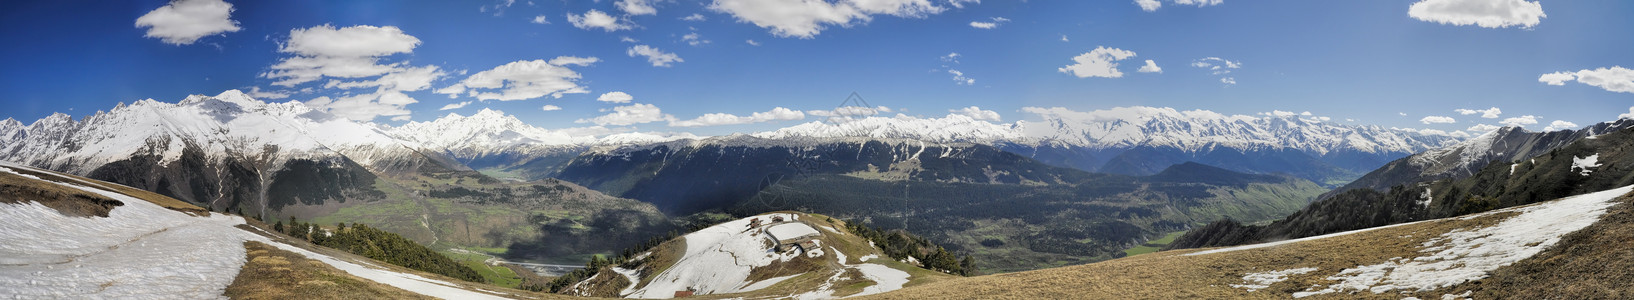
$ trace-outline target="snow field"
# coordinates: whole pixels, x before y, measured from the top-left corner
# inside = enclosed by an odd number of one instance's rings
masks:
[[[109,212],[109,217],[68,217],[38,203],[0,204],[0,220],[8,220],[8,227],[0,231],[0,294],[18,298],[219,299],[245,263],[244,241],[259,241],[318,260],[359,277],[434,297],[457,299],[503,299],[492,295],[457,288],[451,283],[349,262],[271,240],[235,227],[244,223],[243,218],[218,214],[202,217],[195,217],[115,192],[68,183],[51,182],[108,197],[125,203]]]
[[[748,230],[749,218],[768,220],[774,216],[781,216],[789,221],[798,218],[793,214],[765,214],[715,225],[683,236],[687,248],[685,254],[672,266],[654,277],[648,284],[626,296],[632,298],[671,298],[674,292],[692,289],[699,295],[731,293],[751,291],[771,285],[760,285],[747,281],[752,268],[767,266],[774,262],[787,261],[801,255],[797,252],[775,253],[767,244],[768,237],[757,230]]]
[[[1254,273],[1250,273],[1243,276],[1244,284],[1229,284],[1235,288],[1243,288],[1250,292],[1266,288],[1273,284],[1287,280],[1289,275],[1296,275],[1308,273],[1318,270],[1318,268],[1312,267]]]
[[[1381,293],[1395,290],[1412,291],[1429,291],[1487,277],[1488,272],[1532,256],[1557,243],[1563,235],[1580,230],[1593,224],[1614,204],[1610,200],[1634,190],[1634,185],[1581,195],[1533,205],[1499,210],[1492,213],[1515,212],[1520,213],[1490,227],[1453,230],[1425,243],[1421,252],[1427,255],[1409,259],[1403,258],[1376,264],[1345,269],[1326,279],[1341,281],[1321,289],[1313,288],[1295,293],[1295,297],[1350,291],[1366,291]]]

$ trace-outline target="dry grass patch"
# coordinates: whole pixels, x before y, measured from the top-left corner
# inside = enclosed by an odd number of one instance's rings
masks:
[[[224,295],[234,299],[435,299],[353,276],[321,262],[259,242],[249,241],[244,243],[247,251],[247,261],[232,284],[228,286]]]
[[[1292,294],[1317,284],[1324,285],[1335,283],[1325,278],[1347,268],[1382,263],[1391,259],[1419,257],[1424,243],[1453,229],[1492,226],[1515,213],[1485,215],[1465,220],[1451,219],[1380,229],[1343,236],[1263,248],[1190,256],[1182,255],[1208,249],[1169,251],[1083,265],[1015,273],[945,280],[869,297],[887,299],[1064,299],[1090,298],[1149,299],[1258,299],[1289,298]],[[1317,271],[1293,276],[1254,293],[1231,285],[1244,283],[1244,274],[1315,266]],[[1375,294],[1368,292],[1349,294],[1342,292],[1315,296],[1310,298],[1382,298],[1399,299],[1408,295],[1393,293]]]
[[[10,173],[0,172],[0,203],[7,203],[14,204],[32,201],[53,209],[66,216],[83,217],[107,217],[114,207],[125,205],[122,202],[89,192],[44,181],[27,178]]]
[[[115,192],[135,198],[144,200],[166,208],[198,216],[208,215],[209,211],[192,204],[155,193],[122,185],[63,173],[39,171],[31,168],[23,167],[6,167],[17,173],[36,177],[49,181],[87,186]],[[72,189],[54,184],[49,185],[64,189]],[[17,177],[17,180],[34,181],[26,178]],[[17,176],[10,174],[3,174],[9,176]],[[82,190],[78,193],[87,193]],[[107,199],[98,195],[96,197]],[[105,217],[106,213],[99,215]]]
[[[1634,252],[1634,213],[1634,196],[1624,196],[1595,224],[1564,236],[1558,244],[1534,256],[1493,271],[1488,278],[1453,287],[1457,292],[1473,291],[1471,296],[1476,299],[1629,299],[1634,296]]]

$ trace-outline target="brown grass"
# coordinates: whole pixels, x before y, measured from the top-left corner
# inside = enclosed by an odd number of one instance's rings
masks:
[[[356,277],[321,262],[259,242],[249,241],[244,243],[247,251],[247,261],[231,285],[226,288],[225,296],[235,299],[435,299],[393,287]]]
[[[175,199],[155,193],[114,183],[91,179],[74,175],[47,171],[41,171],[30,168],[18,167],[7,167],[15,172],[22,174],[38,177],[43,180],[80,185],[111,191],[135,198],[144,200],[162,207],[198,216],[208,215],[209,211],[194,205]],[[15,177],[19,180],[34,181],[27,178]],[[54,184],[49,185],[65,189],[69,188]],[[78,193],[87,193],[82,190]],[[9,176],[16,176],[9,174],[3,174]],[[106,213],[99,215],[105,217]],[[96,197],[107,198],[96,195]]]
[[[107,217],[114,207],[125,205],[122,202],[99,195],[81,190],[47,182],[26,178],[13,174],[0,172],[0,203],[20,203],[32,201],[53,209],[66,216],[81,217]]]
[[[1168,251],[1090,264],[1024,272],[945,280],[869,297],[883,299],[1107,299],[1260,299],[1289,298],[1291,294],[1317,284],[1327,285],[1335,282],[1324,279],[1345,268],[1381,263],[1396,257],[1418,257],[1423,243],[1452,229],[1489,226],[1514,214],[1487,215],[1469,220],[1435,221],[1358,233],[1346,236],[1264,248],[1194,256],[1180,256],[1197,250]],[[1256,292],[1229,286],[1243,283],[1242,277],[1248,273],[1290,269],[1317,266],[1318,271],[1295,276]],[[1354,294],[1340,293],[1319,295],[1309,298],[1378,298],[1399,299],[1413,294],[1363,292]],[[1438,298],[1443,290],[1416,296]]]

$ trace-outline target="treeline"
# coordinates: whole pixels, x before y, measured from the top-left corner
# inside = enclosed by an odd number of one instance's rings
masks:
[[[871,241],[892,259],[901,261],[911,257],[920,262],[924,268],[964,276],[979,275],[974,259],[967,254],[961,260],[944,248],[931,242],[927,239],[912,235],[902,230],[881,230],[873,228],[856,221],[847,221],[846,228],[851,232]]]
[[[333,231],[323,230],[314,224],[301,222],[290,216],[289,225],[285,225],[282,220],[273,225],[275,230],[295,238],[306,240],[314,244],[346,251],[372,259],[416,270],[428,272],[472,282],[486,282],[478,272],[411,240],[396,234],[355,223],[348,227],[346,223],[339,223]]]

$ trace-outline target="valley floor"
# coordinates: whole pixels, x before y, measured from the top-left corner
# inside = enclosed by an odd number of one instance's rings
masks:
[[[1027,299],[1108,298],[1163,299],[1282,299],[1294,297],[1325,298],[1433,299],[1500,298],[1623,298],[1634,296],[1634,288],[1627,285],[1634,276],[1627,266],[1634,265],[1634,244],[1628,243],[1634,228],[1634,197],[1633,186],[1474,215],[1320,236],[1284,242],[1215,249],[1168,251],[1079,266],[948,280],[874,296],[885,299],[940,299],[965,298]]]

